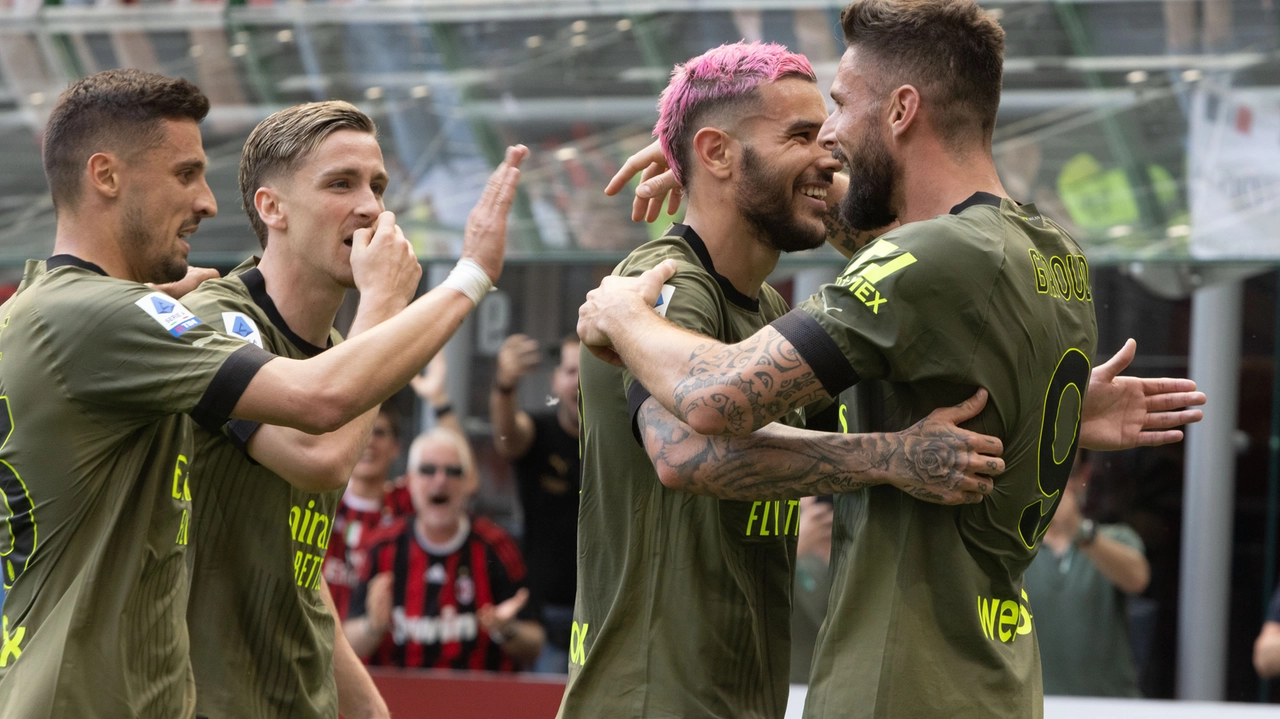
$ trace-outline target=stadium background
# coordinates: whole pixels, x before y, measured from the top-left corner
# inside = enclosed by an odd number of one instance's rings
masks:
[[[257,247],[239,208],[235,173],[241,145],[254,123],[296,102],[336,98],[354,102],[377,120],[392,184],[387,199],[427,266],[423,287],[440,282],[458,251],[465,217],[506,143],[523,142],[533,150],[513,217],[509,268],[493,294],[449,345],[451,393],[487,469],[479,506],[518,534],[521,522],[509,472],[490,450],[485,404],[497,346],[510,331],[522,331],[551,344],[573,326],[578,301],[628,250],[666,227],[632,224],[626,198],[607,198],[599,191],[625,157],[648,142],[657,98],[673,63],[741,37],[781,42],[811,58],[825,91],[840,53],[838,3],[809,0],[398,0],[394,2],[53,2],[0,0],[0,281],[12,291],[25,258],[48,256],[55,222],[40,166],[40,134],[54,99],[70,80],[109,67],[136,67],[188,77],[214,100],[203,131],[220,212],[193,240],[193,261],[227,270]],[[1089,501],[1094,514],[1135,525],[1146,543],[1154,581],[1131,611],[1143,691],[1149,697],[1253,702],[1275,700],[1250,665],[1251,651],[1276,574],[1280,432],[1276,265],[1280,250],[1280,14],[1270,0],[1104,0],[984,3],[1008,30],[1005,85],[994,150],[1006,189],[1070,228],[1088,252],[1104,356],[1132,336],[1140,342],[1135,374],[1193,376],[1211,396],[1205,420],[1184,445],[1108,455]],[[772,281],[788,299],[801,299],[839,269],[838,256],[826,249],[784,258]],[[523,382],[521,400],[529,408],[545,402],[546,375]],[[422,413],[407,391],[397,398],[408,416]]]

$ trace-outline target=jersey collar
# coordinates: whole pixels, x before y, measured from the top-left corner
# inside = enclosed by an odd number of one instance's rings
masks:
[[[954,215],[958,215],[968,208],[979,205],[986,205],[998,208],[1001,206],[1001,198],[993,194],[979,191],[975,193],[961,203],[951,208],[950,214]]]
[[[703,267],[714,279],[721,288],[727,300],[733,304],[754,313],[760,311],[759,300],[751,298],[740,292],[729,279],[720,274],[715,270],[713,262],[704,242],[696,232],[690,226],[676,223],[666,235],[681,238],[691,247]]]
[[[324,351],[327,347],[319,347],[308,342],[291,330],[266,290],[265,280],[260,271],[256,267],[237,275],[248,290],[253,300],[265,313],[273,326],[280,330],[283,335],[301,351],[309,357],[313,357]],[[332,345],[332,337],[328,343]]]
[[[89,262],[69,254],[58,254],[50,257],[46,262],[46,271],[51,271],[60,267],[67,266],[73,266],[93,272],[103,276],[108,276],[107,272],[95,263]]]

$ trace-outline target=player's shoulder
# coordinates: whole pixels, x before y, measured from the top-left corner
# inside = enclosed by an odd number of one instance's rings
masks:
[[[779,317],[788,312],[790,308],[788,303],[776,289],[766,283],[761,286],[758,297],[758,301],[762,313],[769,317]]]
[[[254,258],[249,259],[224,276],[204,281],[184,297],[194,311],[199,312],[221,308],[238,308],[243,310],[254,304],[241,275],[254,267]]]
[[[625,276],[636,276],[654,267],[668,259],[675,260],[677,264],[676,276],[672,278],[671,283],[693,280],[714,285],[714,281],[710,274],[703,266],[692,246],[681,235],[670,232],[663,236],[642,244],[630,253],[614,270],[614,275]]]

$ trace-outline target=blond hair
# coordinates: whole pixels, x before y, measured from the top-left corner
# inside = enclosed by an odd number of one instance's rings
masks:
[[[244,144],[239,169],[239,186],[243,207],[264,250],[267,244],[267,228],[257,213],[254,201],[256,191],[275,177],[295,171],[318,146],[333,133],[340,130],[352,130],[376,135],[376,126],[372,119],[353,105],[343,101],[326,101],[300,104],[272,114],[256,126]]]

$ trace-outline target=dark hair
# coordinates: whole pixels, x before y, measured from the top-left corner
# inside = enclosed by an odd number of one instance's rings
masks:
[[[134,69],[116,69],[96,73],[74,83],[59,96],[48,121],[43,142],[43,165],[55,208],[73,207],[78,199],[87,160],[97,152],[113,152],[123,157],[133,157],[140,151],[151,148],[163,138],[161,120],[189,119],[199,123],[208,114],[209,100],[196,86],[187,80]]]
[[[998,23],[972,0],[855,0],[841,13],[841,23],[847,45],[873,54],[885,92],[907,83],[920,90],[930,120],[944,140],[954,143],[991,140],[1000,98],[1005,33]]]
[[[254,201],[256,191],[274,177],[295,171],[320,144],[334,132],[347,129],[376,135],[376,127],[372,119],[353,105],[342,100],[300,104],[274,113],[258,124],[248,137],[243,147],[238,177],[243,207],[264,249],[267,244],[267,228],[259,216]]]
[[[387,421],[393,437],[397,442],[401,442],[403,438],[403,420],[399,412],[390,400],[383,403],[379,408],[379,416],[384,417]]]

